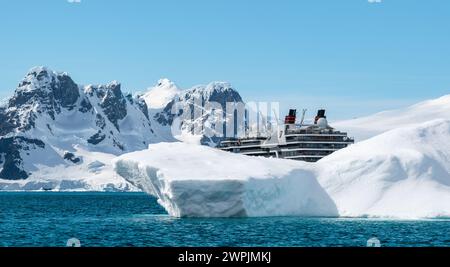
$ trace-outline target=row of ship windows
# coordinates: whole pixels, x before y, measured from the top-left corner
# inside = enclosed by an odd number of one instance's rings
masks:
[[[331,142],[329,141],[336,142],[345,142],[349,140],[347,138],[347,140],[341,137],[339,138],[329,138],[325,137],[317,138],[305,137],[297,138],[299,137],[295,137],[291,138],[288,138],[285,140],[289,143],[290,142]],[[244,146],[248,146],[261,145],[261,142],[257,141],[253,142],[244,142],[222,143],[221,146],[223,147]],[[300,144],[302,145],[306,145],[302,147],[306,147],[317,148],[330,145],[330,147],[334,146],[337,148],[343,148],[347,146],[346,144],[315,144],[313,143],[311,144]],[[299,146],[299,144],[297,143],[296,144],[292,144],[292,146]],[[320,147],[315,146],[319,145]]]
[[[314,156],[326,156],[332,153],[329,151],[285,151],[287,152],[283,152],[283,156],[286,157],[304,156],[302,155],[308,156],[309,154],[309,156],[313,155]]]
[[[282,149],[334,149],[341,149],[347,147],[347,144],[333,144],[323,143],[325,144],[318,143],[320,144],[314,143],[305,143],[301,144],[289,144],[281,146]],[[240,151],[244,152],[248,152],[264,150],[266,148],[256,147],[241,147],[239,148],[233,148],[234,153],[235,152],[240,152]]]
[[[317,137],[304,136],[298,137],[295,136],[291,137],[286,137],[286,141],[288,142],[297,141],[330,141],[343,142],[348,140],[348,138],[341,136],[315,136]]]
[[[240,142],[228,143],[224,143],[220,144],[224,147],[239,146],[246,146],[259,145],[262,143],[257,141],[256,141],[254,142]]]

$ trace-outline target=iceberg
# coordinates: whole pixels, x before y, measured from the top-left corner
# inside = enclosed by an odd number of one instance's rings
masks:
[[[170,215],[178,217],[207,217],[266,216],[337,216],[338,212],[334,202],[317,181],[308,163],[287,160],[264,158],[256,158],[225,152],[206,146],[176,142],[177,143],[162,143],[150,145],[148,150],[129,153],[119,157],[114,160],[115,171],[132,184],[146,192],[157,197],[159,202],[167,211]]]
[[[213,148],[183,143],[163,143],[150,145],[147,150],[125,154],[113,160],[115,172],[137,187],[157,197],[159,202],[172,216],[183,217],[279,216],[324,216],[375,217],[405,219],[430,218],[450,218],[450,121],[441,119],[424,123],[407,126],[392,130],[334,153],[316,163],[310,163],[280,159],[252,157],[220,151]]]
[[[341,216],[357,217],[361,216],[410,219],[450,217],[450,121],[440,119],[427,122],[403,127],[389,131],[336,152],[318,162],[316,169],[316,174],[320,183],[332,197],[336,204]]]

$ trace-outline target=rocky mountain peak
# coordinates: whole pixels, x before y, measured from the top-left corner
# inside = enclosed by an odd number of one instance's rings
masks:
[[[243,101],[239,93],[234,89],[230,83],[226,82],[212,82],[207,85],[199,85],[185,91],[182,97],[185,100],[191,99],[206,101],[219,103],[224,109],[227,102],[243,102]]]
[[[45,67],[41,66],[39,67],[35,67],[29,70],[28,72],[19,84],[17,91],[30,91],[35,90],[50,89],[50,85],[57,75],[58,74]]]
[[[175,83],[170,80],[166,78],[162,78],[158,80],[157,87],[161,87],[166,88],[176,87]]]
[[[60,107],[72,109],[80,95],[78,86],[67,73],[58,73],[51,70],[46,67],[35,67],[30,70],[22,80],[15,91],[14,95],[10,100],[9,106],[19,107],[25,105],[41,104],[50,109],[54,107],[59,110]]]
[[[123,95],[121,89],[121,85],[118,81],[113,81],[109,83],[104,85],[90,85],[86,86],[85,91],[87,93],[91,95],[91,96],[96,95],[102,102],[110,98],[123,98]]]

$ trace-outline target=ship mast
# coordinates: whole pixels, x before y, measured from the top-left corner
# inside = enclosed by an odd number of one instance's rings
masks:
[[[302,112],[302,116],[300,124],[301,125],[305,124],[304,123],[304,121],[307,109],[303,109]]]

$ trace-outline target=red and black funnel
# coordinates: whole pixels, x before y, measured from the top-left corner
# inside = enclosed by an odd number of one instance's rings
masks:
[[[285,124],[295,124],[296,120],[296,110],[294,109],[290,109],[289,111],[289,115],[285,117]]]

